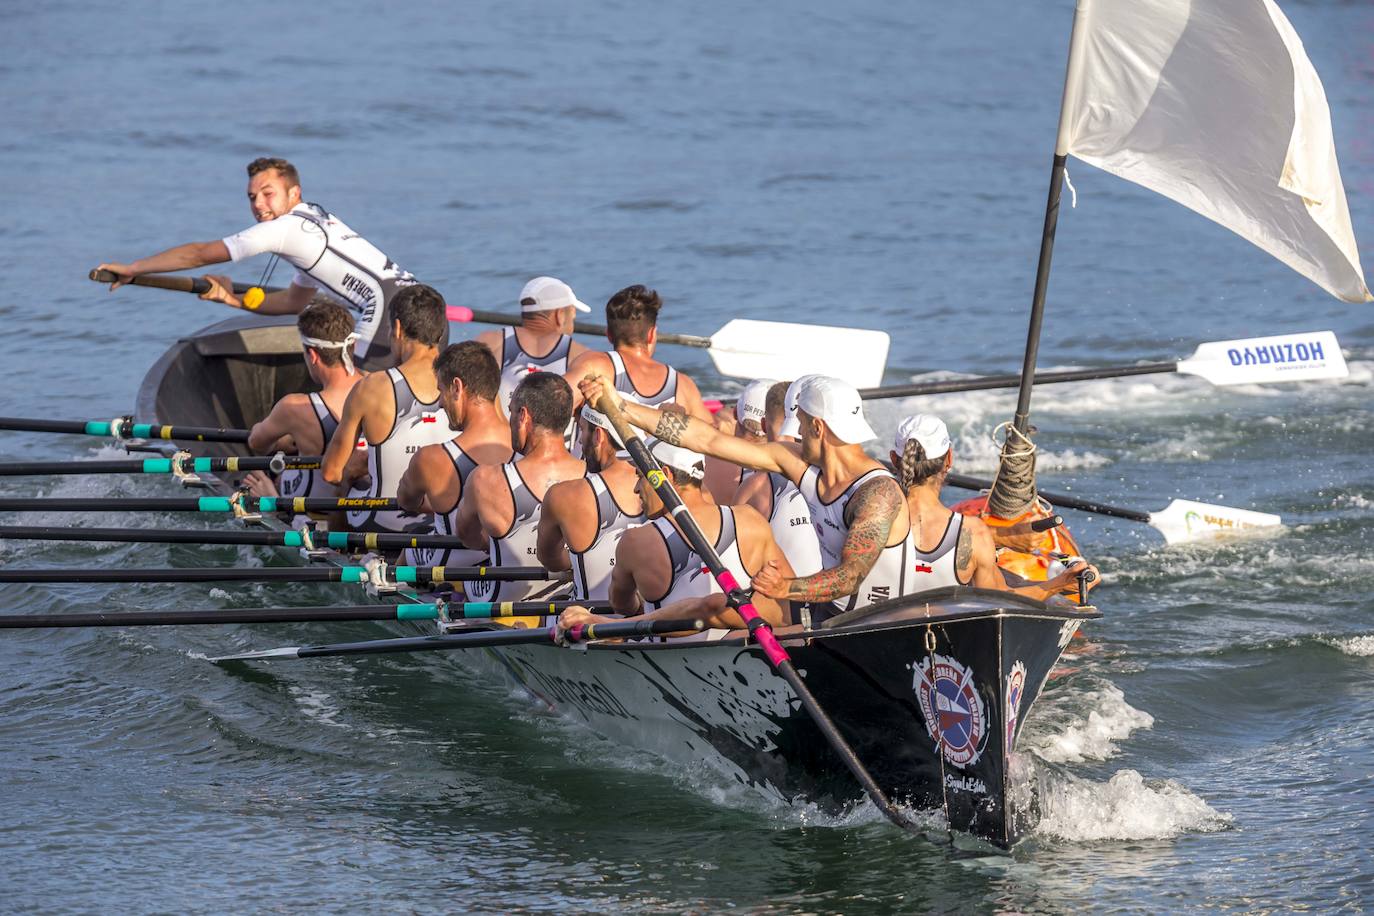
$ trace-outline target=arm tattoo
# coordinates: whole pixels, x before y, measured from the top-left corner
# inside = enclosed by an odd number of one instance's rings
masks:
[[[972,538],[968,528],[962,525],[957,540],[955,560],[957,570],[963,572],[968,568],[972,560]]]
[[[904,499],[894,479],[883,477],[864,484],[851,499],[846,512],[852,519],[841,553],[841,564],[808,577],[788,580],[787,598],[798,601],[827,601],[854,594],[872,569],[886,545],[894,523]]]
[[[689,423],[689,417],[675,412],[663,412],[654,430],[654,435],[661,440],[675,446],[681,445],[681,438]]]

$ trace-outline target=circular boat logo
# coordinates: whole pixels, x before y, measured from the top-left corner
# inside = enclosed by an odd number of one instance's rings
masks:
[[[1007,676],[1005,701],[1006,705],[1005,749],[1009,752],[1012,747],[1019,714],[1019,707],[1024,690],[1026,672],[1023,662],[1016,661]]]
[[[913,690],[917,695],[928,732],[951,764],[962,768],[977,761],[986,742],[986,716],[983,702],[974,685],[971,671],[955,659],[937,654],[913,666],[915,672]]]

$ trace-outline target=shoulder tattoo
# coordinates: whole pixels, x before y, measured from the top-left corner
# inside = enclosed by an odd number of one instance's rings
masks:
[[[688,426],[689,418],[682,414],[666,411],[661,413],[660,418],[654,430],[654,435],[661,440],[670,444],[677,446],[681,444],[682,435]]]
[[[957,540],[955,560],[957,570],[962,571],[966,570],[972,561],[972,536],[966,525],[961,527]]]

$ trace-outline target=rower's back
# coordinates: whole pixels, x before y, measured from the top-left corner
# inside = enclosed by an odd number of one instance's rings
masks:
[[[703,403],[698,387],[689,376],[654,358],[657,341],[657,320],[663,302],[656,291],[638,284],[621,290],[608,300],[606,308],[607,337],[612,346],[611,352],[588,351],[575,359],[568,370],[567,377],[576,395],[576,383],[588,374],[597,374],[612,380],[616,390],[636,401],[650,406],[679,405],[691,415],[711,423],[712,416]]]
[[[562,377],[551,373],[537,373],[527,376],[512,394],[510,424],[512,445],[520,457],[506,464],[479,466],[470,473],[459,507],[458,532],[473,547],[485,540],[489,552],[488,565],[498,567],[538,567],[537,540],[543,498],[548,488],[561,481],[582,478],[586,465],[568,451],[563,437],[572,415],[572,391]],[[475,581],[466,585],[467,598],[476,601],[517,601],[553,590],[544,582],[505,582]]]

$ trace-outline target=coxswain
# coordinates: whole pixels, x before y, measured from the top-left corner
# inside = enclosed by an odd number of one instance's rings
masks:
[[[767,393],[775,382],[770,379],[758,379],[747,384],[738,397],[732,411],[724,406],[713,419],[718,429],[753,442],[763,442],[766,438],[763,429]],[[737,496],[740,485],[748,473],[738,465],[715,458],[707,458],[705,486],[718,503],[731,504],[740,501]]]
[[[589,349],[572,338],[577,312],[590,312],[591,308],[577,298],[569,285],[553,277],[537,277],[526,283],[520,294],[521,327],[483,332],[475,338],[490,349],[500,365],[500,384],[499,401],[502,409],[508,416],[511,394],[526,375],[538,371],[565,374],[571,361]]]
[[[363,376],[353,363],[354,321],[347,309],[324,296],[317,296],[298,316],[297,325],[308,375],[322,389],[316,392],[287,394],[277,402],[267,416],[251,428],[247,442],[249,449],[260,454],[282,451],[299,455],[321,455],[338,425],[347,396]],[[298,497],[334,496],[334,486],[326,483],[318,469],[287,469],[274,483],[265,473],[255,471],[246,475],[244,482],[252,494]]]
[[[737,492],[736,501],[751,505],[767,519],[776,541],[791,563],[795,576],[801,577],[813,575],[821,570],[823,565],[820,544],[812,522],[810,508],[797,486],[780,472],[747,471]],[[761,426],[763,441],[782,443],[795,452],[800,453],[800,445],[794,436],[782,434],[786,419],[795,411],[795,402],[788,408],[786,398],[791,385],[786,381],[774,383],[767,389]]]
[[[932,415],[920,414],[904,418],[898,426],[891,459],[905,493],[914,531],[914,591],[969,585],[981,588],[1015,592],[1043,600],[1069,587],[1076,587],[1078,574],[1089,571],[1095,583],[1098,571],[1079,559],[1046,581],[1011,587],[998,565],[997,551],[991,531],[979,518],[955,512],[943,504],[939,496],[953,464],[951,441],[945,422]]]
[[[721,433],[708,422],[640,405],[620,396],[621,408],[630,421],[668,443],[719,457],[753,469],[781,474],[799,488],[810,509],[826,567],[809,576],[793,577],[782,564],[769,563],[753,577],[754,593],[808,605],[798,617],[809,626],[829,616],[909,593],[913,584],[910,570],[912,543],[908,509],[899,484],[890,471],[864,453],[862,444],[876,436],[864,416],[858,390],[841,380],[823,376],[808,376],[793,383],[797,388],[795,421],[801,439],[799,452],[781,442],[755,443]],[[593,403],[609,390],[603,378],[589,377],[580,382],[583,396]]]
[[[458,507],[467,479],[478,465],[501,465],[512,458],[510,425],[496,402],[501,376],[499,365],[487,347],[474,340],[449,345],[433,362],[442,407],[450,430],[459,433],[455,438],[420,448],[401,477],[397,490],[398,503],[407,512],[434,517],[434,534],[456,536]],[[420,566],[467,566],[485,562],[486,551],[457,548],[409,548],[404,562]]]
[[[595,602],[606,602],[618,545],[625,532],[647,521],[636,470],[625,458],[608,418],[584,404],[577,422],[581,453],[587,469],[585,477],[555,484],[545,493],[536,549],[539,563],[551,571],[573,571],[573,600]]]
[[[668,513],[653,489],[641,478],[640,489],[651,521],[626,532],[620,541],[611,575],[609,598],[614,612],[669,619],[684,608],[684,601],[720,596],[717,602],[694,602],[692,616],[701,618],[709,628],[735,629],[744,625],[737,612],[727,606],[720,588],[709,568],[691,547],[673,513]],[[650,452],[669,476],[686,509],[737,582],[746,589],[763,568],[776,567],[782,575],[791,575],[791,567],[774,540],[765,519],[749,506],[719,506],[702,486],[705,460],[703,454],[650,437],[646,442]],[[788,604],[755,592],[754,607],[771,626],[791,623]],[[564,613],[559,620],[563,626],[612,619],[591,614],[581,607]],[[590,401],[597,395],[584,390]]]
[[[501,465],[481,465],[471,472],[458,507],[458,533],[472,549],[487,545],[490,566],[538,567],[537,540],[543,500],[549,488],[562,481],[582,478],[586,470],[584,462],[570,454],[563,439],[572,414],[572,391],[561,375],[540,372],[527,375],[512,394],[509,422],[511,442],[519,457]],[[467,582],[466,596],[473,601],[519,601],[547,587],[544,582]]]
[[[267,253],[286,261],[297,269],[292,282],[285,290],[270,293],[257,305],[247,304],[233,292],[231,281],[222,275],[206,276],[211,288],[199,297],[267,315],[300,313],[319,290],[352,309],[357,319],[359,363],[371,368],[388,358],[390,323],[386,309],[399,290],[414,283],[414,277],[319,204],[303,202],[298,170],[284,158],[259,158],[248,164],[248,204],[258,224],[220,240],[186,243],[129,263],[104,263],[99,267],[117,274],[112,290],[143,274],[193,269]]]
[[[613,380],[614,389],[638,402],[652,406],[678,404],[689,414],[709,423],[712,417],[702,400],[698,387],[690,377],[653,358],[657,342],[657,319],[663,302],[657,292],[642,285],[634,285],[621,290],[611,297],[606,306],[607,337],[612,347],[609,352],[587,350],[572,361],[566,377],[574,387],[574,407],[582,401],[575,388],[586,375],[600,375]]]
[[[360,435],[366,439],[366,481],[354,478],[349,497],[396,497],[400,480],[415,453],[427,445],[441,443],[455,436],[442,406],[433,362],[449,338],[444,298],[433,288],[420,284],[402,289],[392,301],[390,339],[395,367],[365,377],[348,396],[339,425],[324,454],[323,479],[337,485],[344,482],[345,471]],[[354,530],[394,532],[431,530],[428,516],[402,510],[349,510],[346,521]]]

